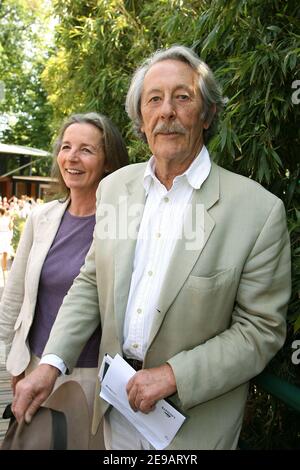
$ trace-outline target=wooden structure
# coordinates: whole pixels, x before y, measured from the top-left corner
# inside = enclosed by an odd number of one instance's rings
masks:
[[[5,196],[9,198],[13,195],[19,197],[25,194],[28,196],[36,198],[43,198],[44,193],[51,182],[51,177],[33,176],[31,170],[32,164],[38,159],[48,159],[52,156],[48,152],[33,148],[15,145],[4,144],[0,143],[0,196]]]

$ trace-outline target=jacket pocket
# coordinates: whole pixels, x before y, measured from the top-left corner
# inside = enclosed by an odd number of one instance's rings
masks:
[[[235,278],[235,267],[216,273],[209,277],[197,276],[190,275],[185,286],[189,289],[200,290],[212,290],[222,288],[226,286],[230,286],[234,282]]]

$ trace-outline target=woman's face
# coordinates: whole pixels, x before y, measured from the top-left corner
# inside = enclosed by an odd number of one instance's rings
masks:
[[[102,139],[102,132],[96,127],[91,124],[85,123],[74,123],[67,128],[64,133],[60,150],[58,154],[57,159],[60,171],[66,185],[71,191],[78,190],[88,192],[86,191],[96,190],[106,168],[106,160],[103,148]]]

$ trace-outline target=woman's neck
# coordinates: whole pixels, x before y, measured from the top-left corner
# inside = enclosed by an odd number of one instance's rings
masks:
[[[70,203],[68,209],[71,215],[82,217],[91,215],[95,214],[96,210],[96,198],[95,191],[91,192],[86,192],[84,193],[71,190],[70,195]]]

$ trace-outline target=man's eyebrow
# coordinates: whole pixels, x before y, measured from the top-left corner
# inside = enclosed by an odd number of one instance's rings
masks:
[[[193,89],[192,87],[188,85],[183,83],[184,84],[180,84],[175,87],[175,90],[177,90],[181,88],[186,90],[190,92],[194,90]]]
[[[190,93],[194,93],[194,91],[193,87],[190,86],[183,83],[184,84],[179,84],[175,87],[174,91],[178,91],[179,89],[183,89],[189,92]],[[154,93],[160,93],[163,91],[162,88],[152,88],[149,90],[144,90],[144,94],[147,95]]]
[[[151,88],[150,90],[144,91],[144,94],[147,95],[154,93],[160,93],[163,91],[159,88]]]

